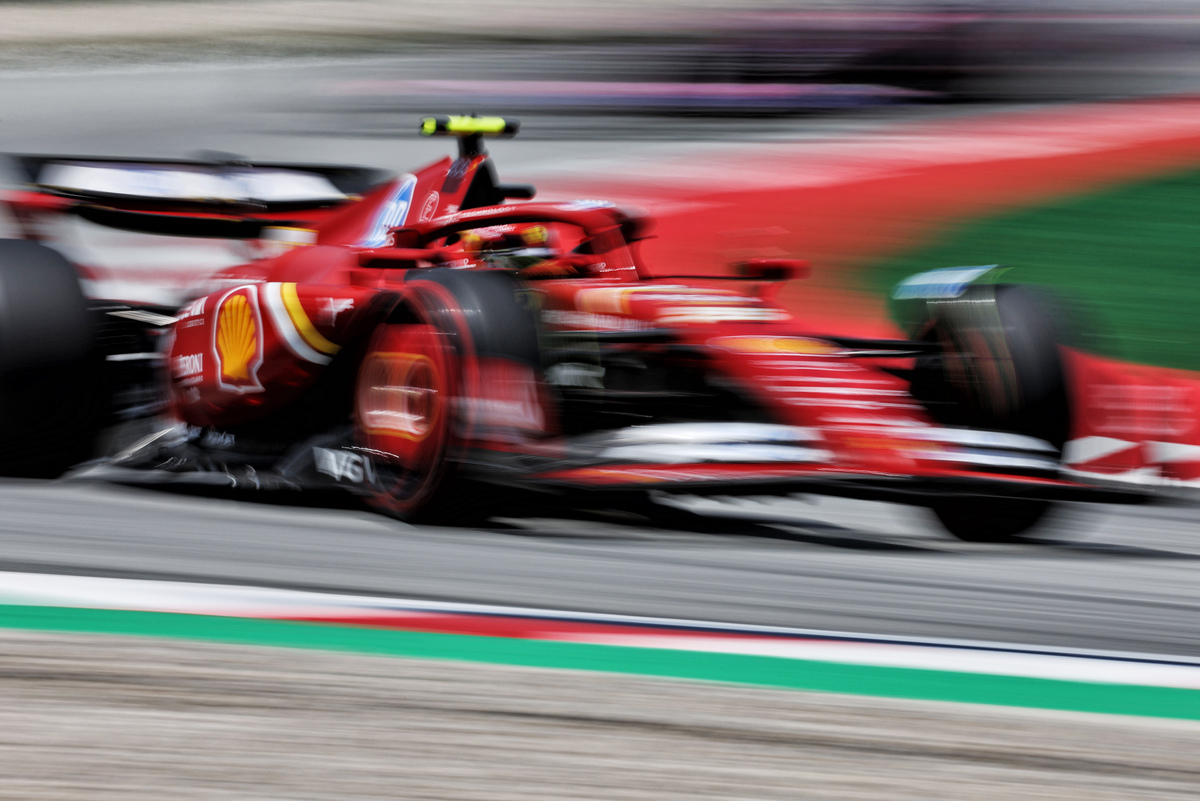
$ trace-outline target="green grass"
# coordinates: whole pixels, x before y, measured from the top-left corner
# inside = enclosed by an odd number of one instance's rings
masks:
[[[1000,263],[1014,267],[1005,280],[1050,285],[1081,304],[1091,321],[1087,347],[1109,356],[1145,364],[1200,370],[1200,170],[1170,177],[1124,185],[1104,192],[1076,197],[968,223],[919,248],[867,266],[864,276],[871,291],[886,292],[904,276],[939,267]]]

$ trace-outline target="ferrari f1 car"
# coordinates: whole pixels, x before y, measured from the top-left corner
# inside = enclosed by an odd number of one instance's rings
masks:
[[[1059,500],[1125,498],[1123,492],[1070,478],[1061,467],[1073,415],[1057,318],[1049,299],[1026,287],[999,283],[994,269],[936,270],[907,280],[897,292],[919,310],[912,340],[866,340],[814,334],[775,300],[781,285],[805,271],[803,262],[751,259],[729,275],[657,276],[638,257],[651,221],[601,201],[533,202],[533,187],[500,184],[481,137],[516,133],[516,123],[497,118],[426,118],[423,134],[457,136],[460,152],[406,176],[388,177],[366,170],[317,166],[19,157],[26,184],[5,196],[24,237],[0,242],[2,456],[8,473],[52,474],[108,448],[102,471],[249,488],[344,489],[384,512],[406,519],[486,515],[498,488],[516,488],[548,502],[574,498],[636,504],[650,492],[734,495],[816,493],[906,502],[931,508],[950,532],[969,541],[1022,536]],[[91,299],[78,287],[89,271],[42,243],[49,221],[73,217],[114,230],[247,242],[246,262],[209,274],[181,308]],[[129,420],[142,420],[139,440],[116,448],[103,432],[130,431]]]

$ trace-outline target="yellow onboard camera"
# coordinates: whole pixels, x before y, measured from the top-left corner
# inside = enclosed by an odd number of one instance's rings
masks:
[[[459,156],[468,158],[483,154],[485,150],[482,144],[482,137],[512,137],[519,131],[519,121],[506,119],[499,117],[481,117],[469,115],[467,116],[447,116],[427,117],[422,119],[420,133],[425,136],[454,136],[458,138],[459,146]]]
[[[519,130],[519,121],[498,117],[458,116],[439,116],[422,118],[420,133],[425,136],[514,136]]]

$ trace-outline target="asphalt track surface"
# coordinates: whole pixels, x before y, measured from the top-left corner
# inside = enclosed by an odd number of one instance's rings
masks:
[[[634,519],[556,520],[527,515],[486,530],[412,528],[365,512],[269,505],[79,483],[10,482],[0,486],[0,569],[231,582],[466,601],[921,636],[934,636],[1198,655],[1200,508],[1082,509],[1043,542],[1014,546],[966,545],[949,540],[915,510],[886,505],[829,501],[776,505],[724,503],[718,533],[655,529]],[[417,113],[385,99],[354,100],[336,92],[344,80],[436,69],[442,56],[428,53],[368,60],[205,62],[148,65],[135,63],[42,65],[0,73],[0,151],[176,156],[204,149],[231,151],[256,159],[356,162],[400,169],[443,154],[446,142],[419,141],[410,133]],[[744,147],[748,140],[829,136],[882,124],[878,116],[680,124],[676,121],[581,117],[555,118],[556,137],[495,146],[505,180],[525,180],[571,172],[594,174],[686,148]],[[912,109],[909,116],[964,112]]]
[[[1196,574],[1200,553],[1200,509],[1072,510],[1052,538],[1030,544],[997,546],[957,543],[936,531],[919,509],[827,499],[713,504],[721,514],[717,533],[655,528],[633,518],[580,521],[529,517],[503,520],[486,529],[411,527],[368,512],[284,506],[66,481],[48,484],[13,482],[0,487],[0,569],[6,570],[233,583],[495,604],[791,626],[832,630],[1200,655]]]

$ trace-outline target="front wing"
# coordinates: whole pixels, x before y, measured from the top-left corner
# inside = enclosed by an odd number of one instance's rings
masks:
[[[914,472],[890,472],[849,464],[826,447],[820,430],[784,425],[749,423],[675,423],[634,427],[552,441],[533,449],[510,450],[474,448],[459,456],[464,473],[474,480],[552,493],[602,492],[613,496],[655,490],[698,495],[763,495],[809,493],[921,505],[946,496],[997,497],[1059,501],[1141,503],[1152,497],[1144,489],[1086,483],[1064,477],[1056,451],[1041,441],[1019,435],[929,426],[905,433],[908,441],[923,441],[930,447]],[[174,425],[141,440],[120,455],[82,471],[87,475],[123,483],[183,484],[239,490],[338,490],[368,496],[381,487],[389,467],[353,441],[350,430],[329,433],[297,445],[282,457],[267,458],[238,453],[236,443],[221,441],[211,433]]]
[[[781,494],[802,492],[917,504],[946,495],[1135,503],[1143,501],[1147,494],[1126,488],[1099,486],[1063,478],[1057,452],[1045,442],[1016,434],[928,426],[902,431],[903,441],[919,445],[912,472],[883,471],[874,466],[851,463],[826,446],[821,430],[803,427],[752,423],[682,423],[643,426],[577,438],[569,448],[570,456],[530,469],[529,459],[520,474],[508,464],[511,478],[537,486],[617,491],[654,489],[696,494]]]

